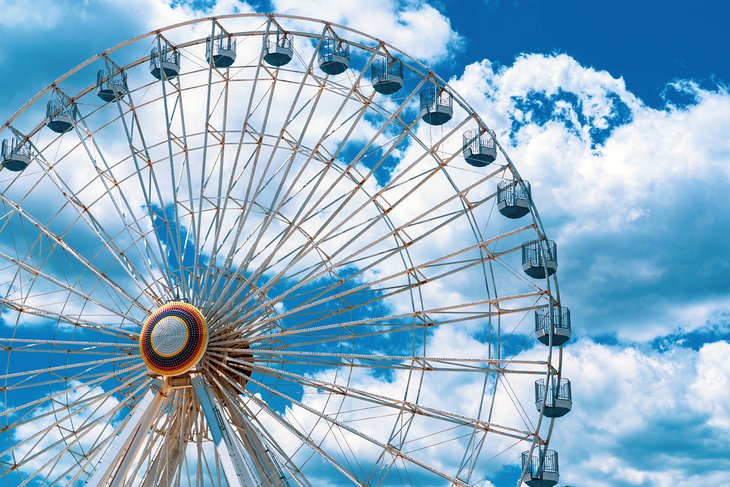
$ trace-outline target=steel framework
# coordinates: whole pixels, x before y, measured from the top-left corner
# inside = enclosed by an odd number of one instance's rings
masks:
[[[1,381],[0,480],[16,485],[316,485],[348,481],[358,485],[477,485],[528,447],[529,455],[549,445],[554,420],[530,407],[535,377],[561,377],[563,351],[550,340],[541,357],[524,351],[524,337],[534,334],[532,313],[560,305],[557,273],[537,280],[522,274],[521,243],[535,240],[538,252],[545,252],[547,238],[534,204],[523,221],[505,220],[496,210],[497,185],[505,179],[526,186],[494,132],[447,83],[418,61],[385,42],[344,26],[301,17],[243,14],[185,22],[136,37],[82,63],[33,98],[2,126],[2,137],[21,142],[33,159],[23,171],[0,169],[0,298],[2,305],[0,345],[6,366]],[[203,359],[187,374],[169,378],[149,373],[137,350],[141,324],[156,308],[174,299],[191,303],[204,314],[210,336]],[[434,126],[422,121],[417,104],[421,90],[436,88],[449,96],[448,122]],[[497,160],[474,168],[463,160],[464,132],[493,138]],[[369,78],[373,65],[394,60],[402,65],[402,88],[389,97],[375,90]],[[59,133],[45,128],[44,104],[59,99],[76,117],[69,132]],[[275,34],[293,48],[291,61],[276,67],[263,61],[267,38]],[[344,68],[333,75],[319,70],[319,49],[336,36]],[[225,35],[227,67],[217,67],[207,41]],[[149,73],[152,50],[179,65]],[[97,94],[97,87],[115,80],[117,89]]]

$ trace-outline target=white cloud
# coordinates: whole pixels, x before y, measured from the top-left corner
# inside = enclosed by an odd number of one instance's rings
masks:
[[[730,352],[730,343],[722,341],[705,345],[698,351],[682,348],[661,352],[622,346],[606,346],[583,340],[572,344],[565,350],[565,369],[573,384],[574,408],[569,415],[557,420],[553,446],[561,456],[564,482],[598,487],[623,485],[666,486],[711,485],[714,481],[727,482],[730,478],[727,473],[730,461],[722,451],[714,450],[730,436],[730,424],[727,420],[730,409],[725,378],[730,374],[730,367],[720,357]]]
[[[451,28],[450,20],[426,2],[411,2],[399,0],[379,0],[369,1],[366,7],[357,2],[330,0],[321,1],[317,0],[273,0],[275,12],[312,17],[346,25],[388,42],[410,55],[423,60],[434,62],[450,57],[459,49],[460,35]]]
[[[0,10],[3,14],[0,18],[0,27],[35,32],[54,28],[63,17],[63,7],[56,2],[48,0],[36,1],[32,2],[21,0],[2,0],[0,3]]]
[[[726,216],[711,203],[730,188],[730,142],[726,135],[730,128],[730,97],[725,90],[708,91],[686,82],[681,87],[694,93],[696,102],[683,107],[671,105],[663,109],[648,107],[627,90],[624,81],[605,72],[582,66],[567,55],[531,55],[520,56],[512,66],[497,66],[487,61],[466,66],[464,74],[450,84],[461,93],[497,132],[523,177],[532,183],[534,199],[550,236],[558,242],[565,304],[576,308],[578,321],[582,316],[591,325],[579,333],[616,333],[624,340],[649,340],[676,330],[690,331],[706,326],[708,319],[726,311],[730,290],[720,278],[728,245],[716,232],[726,226]],[[605,313],[606,307],[615,307],[615,313]]]

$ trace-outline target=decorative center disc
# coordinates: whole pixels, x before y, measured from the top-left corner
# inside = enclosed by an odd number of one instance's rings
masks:
[[[143,325],[139,341],[140,353],[145,363],[151,371],[164,376],[174,376],[182,374],[195,366],[202,356],[206,348],[208,339],[208,331],[204,318],[198,309],[188,303],[180,302],[170,302],[160,307],[152,313]]]

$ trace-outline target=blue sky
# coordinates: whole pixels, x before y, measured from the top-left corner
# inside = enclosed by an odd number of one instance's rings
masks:
[[[592,486],[681,486],[730,484],[730,366],[726,360],[730,350],[730,240],[730,206],[724,201],[730,189],[730,65],[727,61],[729,4],[717,1],[690,8],[685,2],[614,2],[478,0],[440,1],[375,0],[364,2],[275,0],[247,4],[233,0],[169,3],[153,0],[77,2],[42,0],[36,3],[0,0],[0,73],[0,116],[3,120],[56,77],[88,57],[137,34],[190,17],[241,10],[278,11],[328,19],[374,33],[426,62],[445,79],[494,127],[524,177],[533,183],[534,196],[549,234],[560,246],[561,295],[572,311],[576,337],[566,348],[566,369],[574,384],[575,410],[557,424],[555,439],[566,484]],[[498,487],[514,485],[515,467],[507,467],[489,479]]]

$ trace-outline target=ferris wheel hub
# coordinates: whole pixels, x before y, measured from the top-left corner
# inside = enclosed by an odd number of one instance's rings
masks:
[[[173,301],[157,308],[147,319],[143,325],[140,335],[139,342],[140,353],[149,370],[156,374],[168,377],[181,375],[193,368],[201,359],[206,349],[208,340],[208,329],[203,315],[195,306],[183,302]]]

